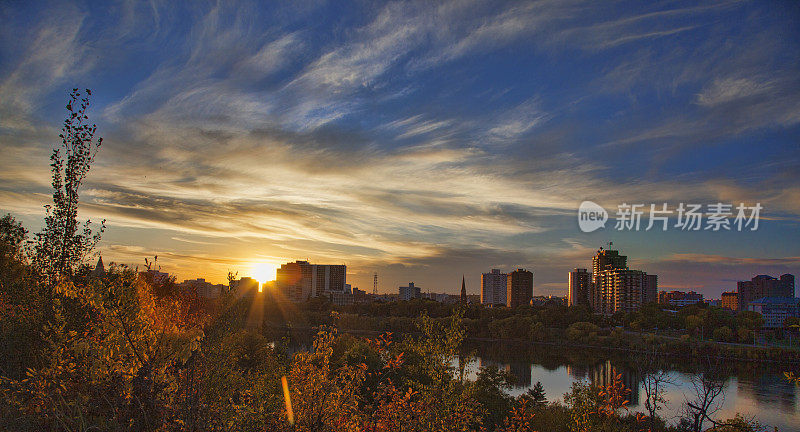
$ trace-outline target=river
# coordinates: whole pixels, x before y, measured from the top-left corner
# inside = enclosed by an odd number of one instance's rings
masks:
[[[645,394],[638,365],[642,359],[634,355],[577,348],[555,348],[548,346],[498,342],[472,342],[467,345],[467,365],[468,377],[474,378],[478,368],[493,365],[510,373],[516,381],[508,393],[518,396],[534,386],[537,381],[542,383],[549,401],[563,401],[563,395],[569,391],[573,382],[580,380],[606,385],[611,379],[613,371],[622,374],[622,380],[631,391],[629,405],[631,410],[645,412],[644,403]],[[781,431],[800,431],[800,404],[798,400],[799,387],[785,380],[782,366],[770,364],[745,362],[725,362],[714,370],[724,382],[724,390],[719,401],[719,409],[712,417],[718,420],[732,418],[737,412],[748,417],[754,417],[771,431],[775,426]],[[658,413],[669,422],[676,423],[687,398],[691,399],[695,395],[691,379],[705,367],[687,360],[678,358],[666,361],[668,375],[673,384],[667,386],[666,407]]]

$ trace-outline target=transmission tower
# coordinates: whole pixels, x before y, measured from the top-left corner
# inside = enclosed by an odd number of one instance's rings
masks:
[[[378,276],[377,272],[374,273],[373,282],[373,295],[377,295],[378,293]]]

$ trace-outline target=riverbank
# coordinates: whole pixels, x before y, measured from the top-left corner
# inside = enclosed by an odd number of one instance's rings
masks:
[[[610,352],[619,352],[665,356],[688,359],[708,359],[768,363],[778,365],[800,365],[800,351],[783,349],[779,347],[751,346],[711,341],[702,341],[694,339],[683,339],[646,333],[640,334],[629,332],[622,332],[617,329],[600,329],[601,333],[607,334],[590,333],[585,335],[578,335],[578,340],[574,340],[575,336],[571,338],[566,330],[555,328],[546,328],[544,333],[547,337],[536,340],[521,338],[502,338],[474,336],[467,333],[465,340],[474,342],[513,343],[564,348],[576,348]],[[419,335],[419,331],[403,329],[394,330],[385,328],[378,330],[351,327],[338,324],[339,332],[364,336],[376,336],[388,332],[399,334]],[[272,323],[265,323],[265,327],[272,330],[316,333],[320,329],[320,325],[291,325]]]

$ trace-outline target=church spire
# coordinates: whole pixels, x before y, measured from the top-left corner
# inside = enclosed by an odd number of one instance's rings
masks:
[[[95,268],[92,272],[92,275],[101,277],[105,275],[105,271],[104,266],[102,259],[102,256],[100,256],[97,263]]]
[[[467,296],[465,286],[465,280],[464,275],[462,275],[462,279],[461,296],[461,301],[463,304],[467,304]]]

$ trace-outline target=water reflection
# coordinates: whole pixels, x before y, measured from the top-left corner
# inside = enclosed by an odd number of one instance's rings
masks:
[[[508,371],[516,380],[510,392],[514,396],[524,393],[538,381],[543,384],[549,401],[563,401],[563,396],[575,381],[585,380],[598,385],[608,385],[613,381],[615,370],[627,387],[631,389],[629,407],[635,411],[644,412],[641,359],[630,355],[616,355],[603,352],[591,352],[584,350],[497,343],[480,343],[467,347],[476,358],[466,367],[473,377],[479,368],[491,365]],[[785,380],[779,366],[766,364],[725,362],[706,372],[717,376],[725,382],[724,395],[717,418],[724,419],[733,417],[737,412],[747,416],[753,416],[768,428],[778,427],[780,431],[800,431],[800,407],[797,399],[798,387]],[[667,389],[667,406],[659,413],[670,422],[677,422],[684,403],[694,397],[691,377],[703,370],[703,366],[679,359],[674,359],[663,364],[674,384]]]
[[[797,386],[789,382],[782,376],[774,374],[763,374],[756,377],[747,377],[743,376],[738,379],[737,388],[739,394],[752,399],[761,405],[779,406],[785,410],[792,410],[797,404]]]
[[[532,387],[532,369],[530,363],[517,361],[508,363],[494,362],[488,359],[478,358],[478,367],[482,368],[490,366],[494,366],[500,370],[503,370],[513,377],[513,388],[522,389],[526,390]]]

